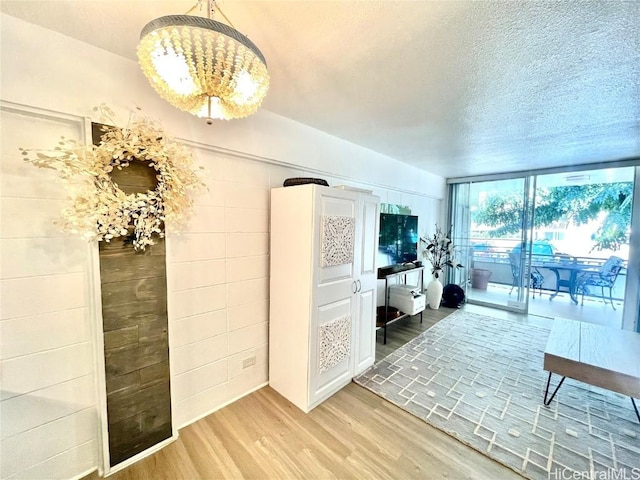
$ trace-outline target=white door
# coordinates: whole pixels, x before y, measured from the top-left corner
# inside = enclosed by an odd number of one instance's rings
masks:
[[[351,379],[354,363],[353,340],[355,333],[355,320],[354,316],[357,285],[355,281],[355,268],[357,195],[352,192],[338,190],[329,188],[317,187],[314,211],[314,238],[315,242],[313,259],[314,283],[312,320],[310,329],[309,396],[309,404],[311,408],[347,384]]]
[[[355,355],[355,368],[354,375],[360,373],[373,365],[375,358],[377,288],[377,279],[376,256],[378,248],[379,232],[379,197],[367,195],[360,195],[357,232],[356,263],[357,301]]]

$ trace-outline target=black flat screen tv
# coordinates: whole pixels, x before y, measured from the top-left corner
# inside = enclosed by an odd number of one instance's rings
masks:
[[[379,249],[379,266],[385,266],[404,263],[417,260],[418,240],[418,216],[397,214],[381,213],[380,218]]]

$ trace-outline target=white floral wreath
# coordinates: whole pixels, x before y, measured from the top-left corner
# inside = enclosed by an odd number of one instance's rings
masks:
[[[171,140],[159,126],[147,118],[132,119],[126,128],[111,128],[106,130],[99,145],[82,145],[73,140],[62,137],[54,152],[35,151],[35,158],[28,155],[35,150],[20,149],[27,161],[39,167],[57,170],[63,181],[81,180],[80,189],[73,197],[70,205],[62,211],[62,228],[73,233],[79,233],[89,240],[108,241],[114,238],[123,236],[130,237],[136,250],[144,250],[146,246],[154,244],[153,235],[164,236],[163,228],[166,221],[174,231],[185,223],[193,203],[190,193],[204,186],[198,174],[194,169],[190,150],[183,145]],[[157,185],[155,189],[142,193],[127,194],[113,181],[110,175],[114,168],[122,169],[134,161],[144,162],[156,171]],[[94,108],[110,121],[114,113],[106,105]]]

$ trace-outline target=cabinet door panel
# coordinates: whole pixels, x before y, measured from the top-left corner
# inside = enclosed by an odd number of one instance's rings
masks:
[[[353,308],[353,298],[351,294],[346,297],[317,307],[314,316],[316,320],[311,330],[310,349],[309,375],[310,381],[309,404],[313,405],[335,392],[350,381],[354,356],[353,347],[354,320],[352,316]]]
[[[357,268],[358,273],[357,286],[359,291],[357,305],[356,339],[355,344],[356,352],[354,374],[358,374],[373,364],[375,359],[375,350],[376,332],[375,328],[377,297],[377,267],[376,262],[378,247],[379,217],[379,198],[367,195],[361,197],[359,208],[360,217],[359,240],[359,252]]]
[[[314,264],[317,270],[317,283],[320,288],[326,284],[332,284],[338,282],[350,283],[355,274],[355,252],[356,242],[355,226],[357,210],[356,198],[348,192],[337,191],[333,192],[322,191],[318,196],[314,221],[316,222],[318,247],[315,252]]]
[[[362,372],[374,363],[375,357],[375,322],[377,295],[377,290],[374,288],[366,291],[361,291],[358,297],[358,306],[357,335],[354,344],[356,349],[355,356],[355,370],[354,374],[358,374]]]
[[[379,199],[376,197],[364,196],[361,205],[361,214],[362,230],[360,254],[360,264],[359,269],[360,275],[377,275],[376,260],[378,247],[379,223]]]

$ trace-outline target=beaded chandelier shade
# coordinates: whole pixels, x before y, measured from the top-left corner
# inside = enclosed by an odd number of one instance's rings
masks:
[[[229,119],[246,117],[257,111],[269,88],[269,77],[264,56],[253,42],[233,28],[209,18],[186,15],[171,15],[154,19],[143,28],[137,54],[143,72],[159,95],[179,109],[207,119],[208,124],[214,119]],[[213,1],[209,0],[209,16],[212,12]]]

